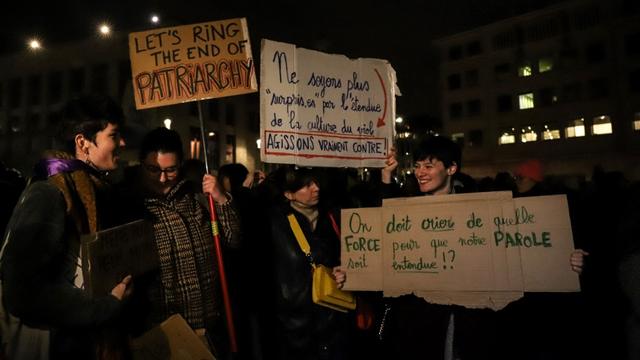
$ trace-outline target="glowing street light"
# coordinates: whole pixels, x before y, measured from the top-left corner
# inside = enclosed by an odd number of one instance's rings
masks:
[[[168,118],[166,118],[163,122],[166,129],[171,129],[172,119]]]
[[[399,124],[403,122],[403,118],[400,116],[396,118],[395,121],[395,122]]]
[[[153,14],[150,19],[150,21],[154,24],[155,24],[159,23],[160,19],[158,15]]]
[[[111,28],[108,24],[104,23],[99,26],[99,30],[98,28],[100,34],[105,37],[110,35],[111,33]]]
[[[38,39],[34,38],[28,41],[28,48],[34,51],[40,50],[42,48],[42,44],[41,43]]]

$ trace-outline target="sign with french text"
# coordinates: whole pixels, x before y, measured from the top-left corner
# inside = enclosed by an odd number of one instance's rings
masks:
[[[509,300],[515,300],[525,291],[567,292],[580,290],[577,275],[570,270],[569,259],[573,246],[566,196],[548,196],[512,199],[509,192],[485,193],[433,196],[385,200],[381,208],[345,209],[342,213],[342,266],[347,272],[346,290],[382,290],[395,296],[407,293],[425,293],[429,299],[444,299],[460,305],[473,305],[474,301],[484,304],[490,299],[505,306]]]
[[[129,34],[129,50],[132,72],[133,89],[137,110],[193,101],[251,93],[257,91],[254,61],[252,55],[247,26],[245,18],[232,19],[149,30]]]
[[[261,48],[261,83],[260,92],[261,142],[261,157],[263,162],[332,167],[382,167],[392,144],[395,116],[396,79],[394,70],[387,61],[376,59],[350,59],[342,55],[335,55],[296,47],[292,44],[263,40]]]

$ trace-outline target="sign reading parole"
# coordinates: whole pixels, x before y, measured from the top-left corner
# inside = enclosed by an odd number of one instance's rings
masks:
[[[260,91],[261,127],[261,157],[264,162],[293,164],[313,166],[356,167],[382,167],[392,142],[394,129],[396,82],[394,70],[387,61],[375,59],[350,59],[342,55],[333,55],[311,50],[299,48],[291,44],[263,40],[261,48],[261,87]]]
[[[246,22],[244,18],[233,19],[157,29],[129,34],[129,49],[132,71],[133,88],[137,109],[144,109],[192,101],[251,93],[257,91],[257,86],[254,65]]]
[[[473,303],[469,294],[479,295],[478,300],[483,303],[487,293],[497,299],[502,297],[517,298],[511,294],[526,291],[578,291],[579,287],[576,274],[571,271],[568,263],[573,247],[566,196],[551,196],[511,199],[509,192],[497,192],[461,195],[433,196],[385,200],[382,208],[348,209],[342,212],[342,266],[348,273],[345,289],[358,290],[381,290],[394,295],[416,292],[433,292],[434,298],[446,298],[455,303],[467,306]]]
[[[83,254],[83,276],[86,290],[94,296],[102,296],[107,294],[127,275],[138,275],[157,268],[159,264],[155,242],[153,238],[153,229],[151,224],[142,220],[138,220],[130,223],[83,236],[82,240]]]

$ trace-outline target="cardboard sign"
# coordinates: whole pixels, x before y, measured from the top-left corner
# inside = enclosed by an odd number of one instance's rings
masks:
[[[139,275],[158,268],[159,262],[151,224],[142,220],[138,220],[127,224],[93,233],[82,238],[82,249],[83,273],[85,289],[94,296],[105,296],[127,275]]]
[[[261,48],[261,83],[260,94],[261,128],[261,158],[263,162],[334,167],[382,167],[393,140],[395,113],[396,80],[394,70],[387,61],[375,59],[350,59],[342,55],[335,55],[299,48],[291,44],[263,40]]]
[[[170,317],[161,324],[144,334],[139,338],[133,340],[132,345],[133,360],[214,360],[216,359],[205,345],[199,336],[190,328],[188,324],[181,315],[177,314]]]
[[[137,109],[144,109],[192,101],[250,93],[257,91],[257,85],[254,65],[246,22],[245,18],[236,18],[227,20],[156,29],[129,34],[129,49],[132,71],[133,89]]]
[[[499,308],[522,296],[522,291],[579,291],[577,275],[570,270],[569,259],[573,246],[566,196],[552,196],[512,199],[510,192],[495,192],[439,196],[430,196],[385,200],[382,208],[348,209],[342,211],[342,266],[348,273],[345,289],[358,290],[384,290],[386,295],[398,296],[402,294],[416,292],[437,303],[452,303],[473,307],[482,306]]]

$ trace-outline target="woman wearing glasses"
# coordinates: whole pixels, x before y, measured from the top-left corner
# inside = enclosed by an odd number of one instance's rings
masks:
[[[207,210],[199,200],[201,187],[212,193],[220,223],[222,224],[223,242],[226,246],[231,246],[238,241],[239,227],[236,214],[231,205],[230,197],[218,189],[215,177],[206,174],[202,184],[195,184],[182,178],[180,169],[183,158],[183,147],[177,132],[163,128],[158,128],[148,133],[142,141],[140,153],[142,187],[133,193],[142,198],[144,217],[152,221],[160,263],[159,273],[151,277],[149,284],[145,284],[143,304],[136,308],[144,312],[143,326],[144,330],[160,323],[173,314],[180,314],[194,330],[205,329],[210,342],[216,349],[225,342],[220,339],[221,331],[224,327],[221,312],[221,304],[214,244]]]

